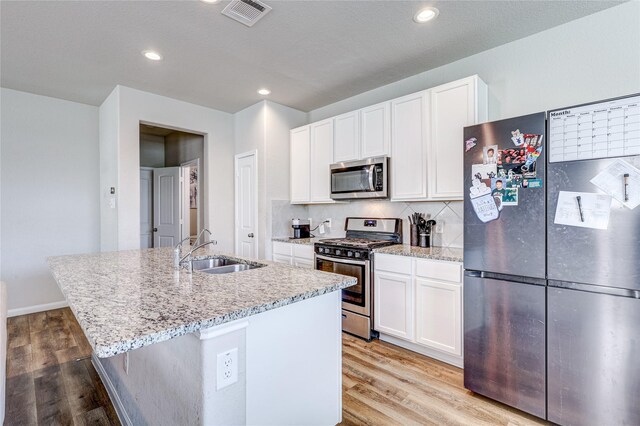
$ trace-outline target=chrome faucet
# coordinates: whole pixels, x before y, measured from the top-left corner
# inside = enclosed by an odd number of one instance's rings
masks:
[[[188,273],[192,273],[193,267],[193,263],[192,254],[199,249],[208,245],[217,245],[217,240],[210,240],[194,247],[186,254],[181,258],[179,259],[178,266],[183,265],[187,259],[190,259],[186,263],[187,268],[186,269]]]
[[[199,233],[197,236],[196,240],[195,240],[193,245],[198,245],[199,242],[201,237],[203,236],[204,232],[207,232],[209,235],[210,236],[212,235],[211,230],[210,232],[207,228],[203,228]]]
[[[180,259],[182,255],[181,251],[183,243],[191,238],[190,236],[184,238],[175,246],[174,251],[174,269],[178,270],[180,266]]]

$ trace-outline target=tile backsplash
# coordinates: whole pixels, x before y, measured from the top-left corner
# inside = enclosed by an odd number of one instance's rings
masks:
[[[366,200],[337,204],[313,205],[292,205],[286,200],[272,201],[273,216],[272,231],[272,236],[286,236],[291,235],[290,219],[295,218],[305,219],[311,217],[314,227],[326,218],[331,218],[333,227],[327,229],[327,233],[321,236],[317,231],[313,234],[322,237],[341,237],[345,235],[344,226],[346,217],[386,217],[403,219],[403,242],[409,242],[409,222],[407,217],[414,212],[424,213],[433,219],[444,224],[443,234],[434,234],[433,245],[437,246],[462,248],[463,242],[463,201],[439,202],[394,202],[378,200]]]

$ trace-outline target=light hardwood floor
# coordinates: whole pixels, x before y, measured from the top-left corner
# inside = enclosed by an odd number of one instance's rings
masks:
[[[343,425],[527,425],[546,424],[540,420],[470,392],[463,388],[462,370],[378,340],[369,343],[343,333]],[[10,318],[8,324],[6,425],[119,425],[114,409],[90,360],[91,349],[70,309],[59,309],[46,312]]]

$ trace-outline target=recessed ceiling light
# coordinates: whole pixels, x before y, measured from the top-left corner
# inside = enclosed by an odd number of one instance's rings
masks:
[[[201,0],[202,2],[211,4],[215,4],[220,2],[220,0]]]
[[[155,61],[159,61],[162,60],[162,56],[158,53],[154,51],[150,50],[146,50],[141,53],[147,58],[147,59]]]
[[[258,94],[265,96],[270,94],[271,92],[271,91],[265,88],[257,90]]]
[[[433,19],[437,17],[439,13],[439,9],[432,7],[425,7],[416,13],[414,17],[414,21],[418,23],[424,23]]]

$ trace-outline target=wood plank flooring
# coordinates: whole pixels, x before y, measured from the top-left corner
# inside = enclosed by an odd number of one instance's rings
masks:
[[[8,333],[7,352],[7,368],[5,425],[120,425],[119,421],[102,383],[90,360],[91,348],[71,311],[67,308],[9,318],[7,322]]]
[[[343,425],[538,425],[547,423],[519,411],[464,390],[462,370],[381,341],[366,342],[343,333]],[[120,425],[104,387],[90,360],[91,349],[71,311],[66,308],[8,319],[7,390],[5,425]]]

